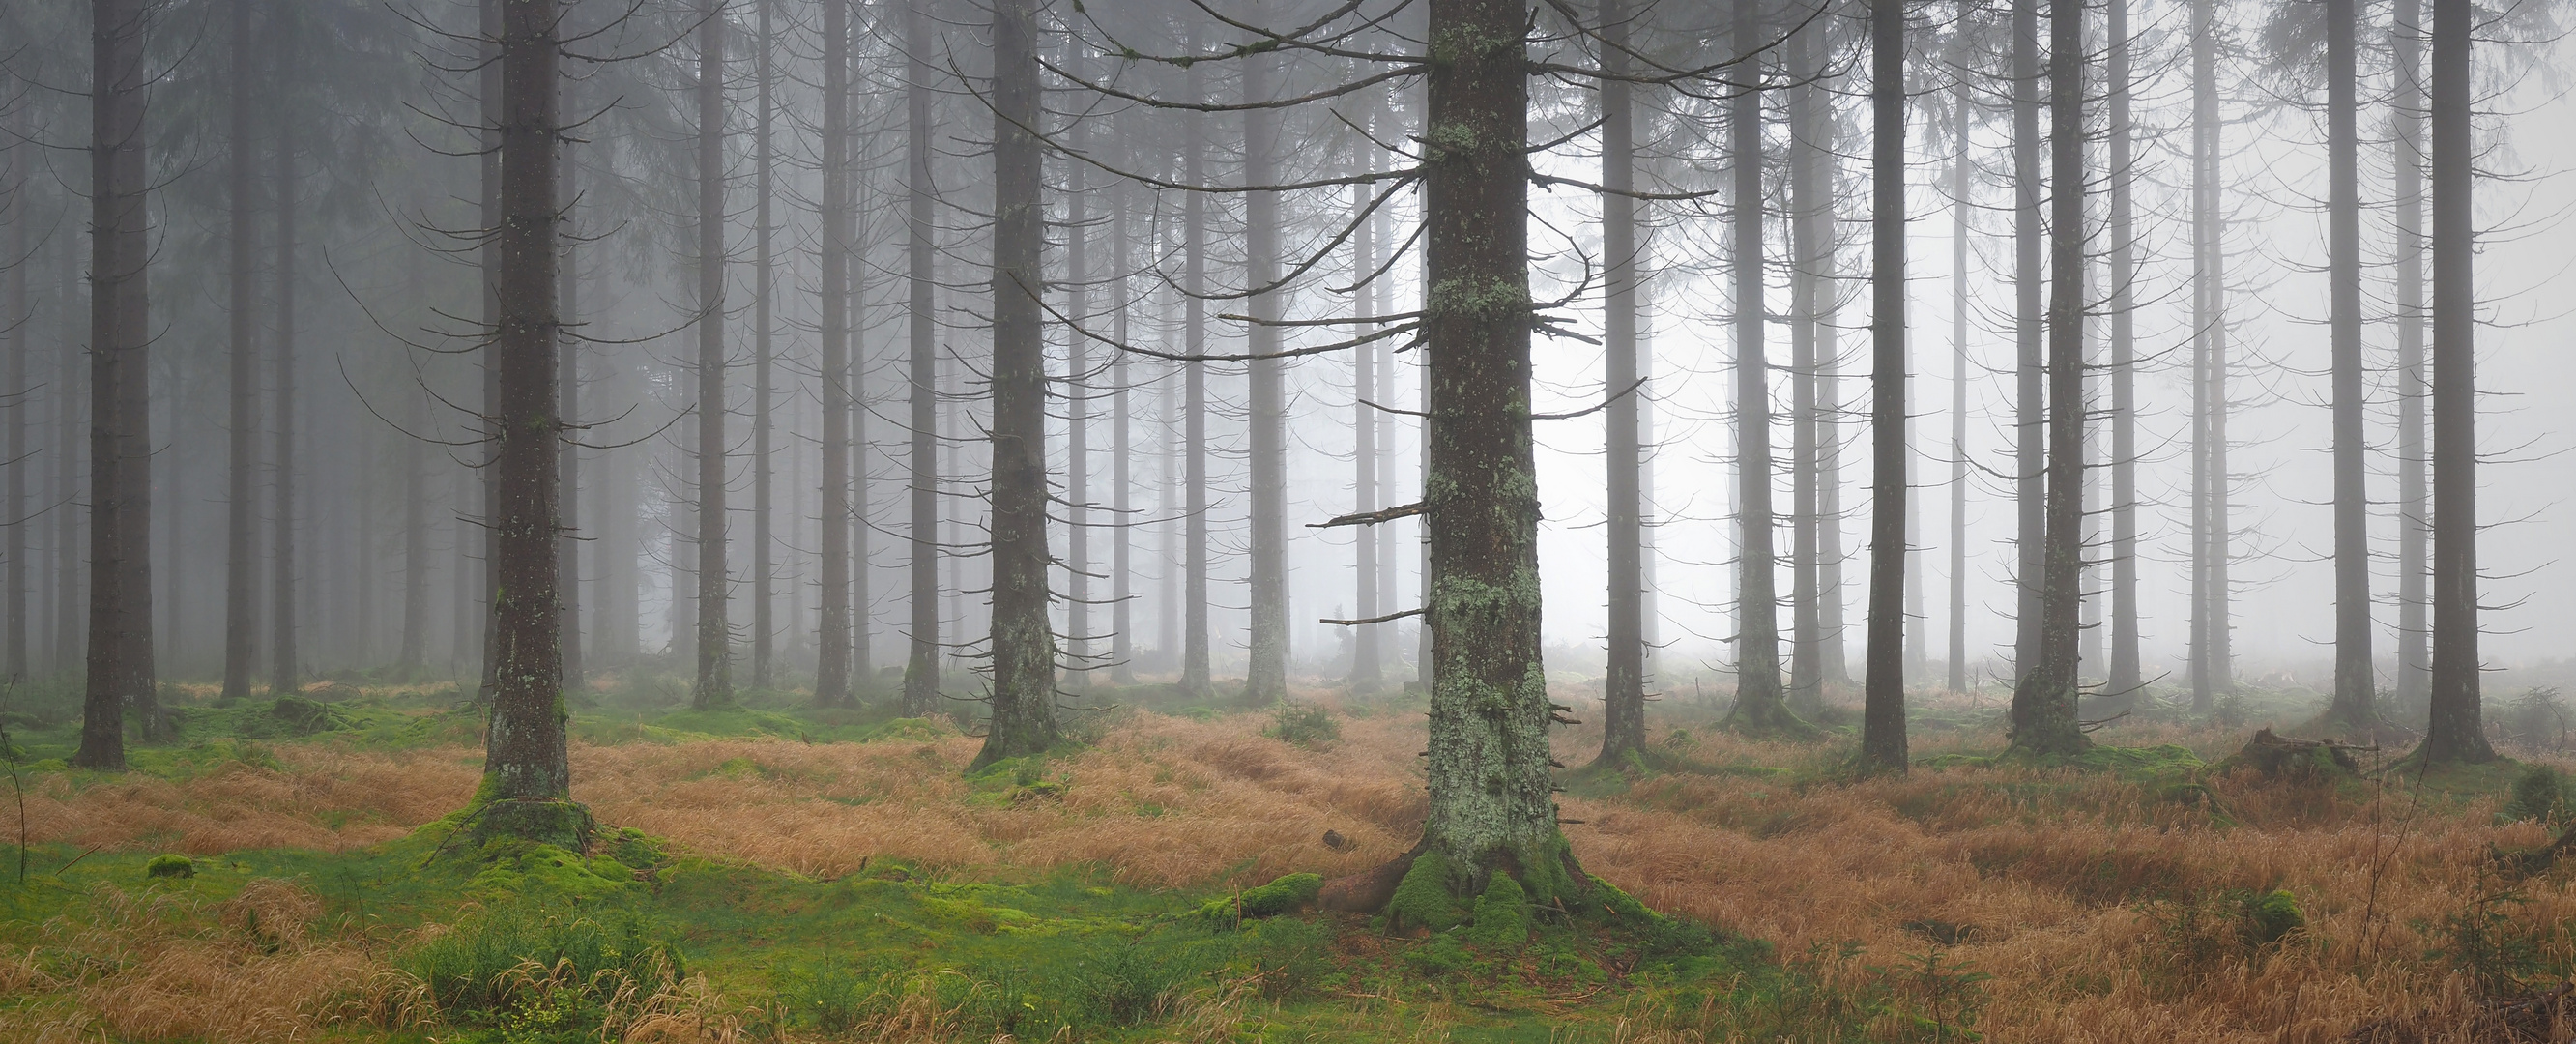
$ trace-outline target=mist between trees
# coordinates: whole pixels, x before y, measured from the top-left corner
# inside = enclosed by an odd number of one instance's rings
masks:
[[[2206,716],[2245,680],[2314,687],[2336,728],[2419,730],[2432,756],[2482,759],[2480,611],[2548,586],[2526,531],[2562,532],[2528,480],[2555,475],[2549,426],[2478,390],[2532,392],[2568,374],[2515,359],[2545,331],[2559,197],[2543,126],[2558,126],[2555,7],[2427,2],[1614,0],[1194,4],[931,0],[37,1],[0,12],[5,88],[5,670],[82,681],[85,765],[119,765],[126,733],[158,735],[166,684],[205,682],[232,700],[344,677],[460,678],[491,711],[494,771],[535,800],[562,796],[561,693],[667,677],[701,709],[759,692],[987,721],[989,759],[1047,749],[1068,724],[1140,684],[1265,707],[1306,686],[1432,694],[1434,778],[1511,764],[1507,819],[1543,821],[1548,682],[1601,678],[1607,757],[1642,747],[1649,698],[1732,700],[1739,728],[1795,736],[1859,693],[1870,760],[1902,767],[1907,692],[2009,693],[2014,745],[2042,753],[2081,750],[2086,723],[2162,698]],[[2511,629],[2563,630],[2563,600],[2544,593]],[[2548,643],[2509,637],[2512,661],[2533,667]]]

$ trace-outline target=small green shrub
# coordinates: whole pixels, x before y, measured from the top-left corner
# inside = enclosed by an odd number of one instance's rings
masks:
[[[2489,873],[2465,903],[2428,925],[2418,923],[2417,928],[2436,943],[2426,955],[2463,974],[2484,997],[2504,997],[2523,993],[2523,979],[2541,969],[2551,927],[2528,924],[2519,914],[2526,898]]]
[[[1266,735],[1284,742],[1310,747],[1320,746],[1340,739],[1338,721],[1326,707],[1314,703],[1283,701],[1273,709],[1272,724],[1264,731]]]
[[[146,865],[145,871],[148,878],[184,878],[193,877],[196,872],[193,860],[186,856],[175,854],[164,854],[153,857]]]
[[[2508,821],[2534,820],[2553,825],[2563,824],[2570,819],[2570,806],[2565,778],[2555,769],[2545,765],[2533,765],[2513,782],[2509,798],[2501,813]]]
[[[818,1031],[834,1037],[855,1030],[865,1016],[872,991],[872,980],[844,961],[827,954],[820,962],[793,971],[778,995],[793,1018],[808,1022]]]

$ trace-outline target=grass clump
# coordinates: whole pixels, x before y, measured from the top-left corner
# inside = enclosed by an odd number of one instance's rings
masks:
[[[144,867],[146,878],[187,878],[196,876],[195,862],[187,856],[175,854],[164,854],[153,857]]]
[[[627,1012],[620,1007],[673,989],[684,975],[679,951],[655,933],[649,920],[634,911],[614,909],[582,912],[567,908],[515,904],[492,908],[434,936],[402,957],[398,965],[423,985],[428,1001],[442,1018],[484,1040],[543,1044],[596,1037]]]

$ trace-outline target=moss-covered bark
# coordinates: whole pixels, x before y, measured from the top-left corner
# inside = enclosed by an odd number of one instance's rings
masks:
[[[1424,498],[1433,582],[1426,610],[1434,663],[1429,726],[1427,850],[1407,878],[1438,879],[1451,895],[1480,895],[1498,870],[1517,878],[1531,903],[1579,893],[1584,885],[1557,824],[1547,742],[1553,715],[1540,658],[1541,603],[1536,546],[1538,507],[1529,403],[1531,310],[1526,255],[1526,12],[1519,0],[1436,0],[1429,6],[1430,58],[1426,143],[1428,458]]]

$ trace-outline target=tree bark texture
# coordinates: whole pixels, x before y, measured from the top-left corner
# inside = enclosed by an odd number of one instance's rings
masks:
[[[2474,15],[2471,0],[2431,0],[2430,97],[2433,302],[2432,386],[2434,563],[2430,721],[2420,752],[2426,762],[2486,762],[2496,757],[2483,731],[2480,683],[2477,556],[2474,354],[2475,312],[2471,45]]]
[[[499,498],[491,514],[500,582],[494,592],[495,643],[489,654],[496,665],[484,784],[477,798],[505,804],[485,810],[484,830],[561,841],[585,828],[587,819],[568,809],[567,711],[561,690],[557,449],[563,434],[556,381],[559,212],[556,190],[559,67],[558,15],[555,0],[510,0],[505,4],[500,46],[501,223],[494,235],[500,267],[488,281],[498,292],[499,322],[489,352],[499,379],[501,413],[493,419]]]
[[[274,410],[271,610],[271,693],[276,696],[296,691],[300,668],[296,523],[296,350],[295,263],[297,216],[294,119],[280,115],[275,158],[275,303]],[[291,20],[284,20],[270,33],[279,48],[277,59],[282,81],[292,61]]]
[[[1730,208],[1733,271],[1738,545],[1736,703],[1727,720],[1730,726],[1749,733],[1804,732],[1807,726],[1788,710],[1780,672],[1776,603],[1769,374],[1765,351],[1765,299],[1762,186],[1762,90],[1757,83],[1738,86],[1728,104],[1732,175]],[[1737,53],[1754,54],[1767,45],[1759,0],[1735,0],[1732,30]]]
[[[2325,719],[2339,728],[2360,728],[2377,721],[2371,595],[2364,385],[2357,57],[2355,0],[2324,0],[2328,128],[2329,316],[2331,355],[2333,514],[2336,619],[2334,688]]]
[[[1526,14],[1519,0],[1430,0],[1424,197],[1426,234],[1425,349],[1430,451],[1424,501],[1433,577],[1427,612],[1435,659],[1429,723],[1427,850],[1447,860],[1453,892],[1478,893],[1495,872],[1512,873],[1535,904],[1590,891],[1559,829],[1549,768],[1551,710],[1541,658],[1541,603],[1536,546],[1538,506],[1530,409],[1530,298],[1523,214],[1527,213],[1527,99]]]
[[[1604,686],[1604,738],[1599,761],[1606,766],[1644,751],[1643,531],[1640,480],[1642,453],[1639,437],[1638,252],[1634,191],[1635,151],[1631,84],[1617,77],[1629,76],[1630,16],[1625,0],[1602,0],[1598,7],[1602,69],[1609,77],[1600,84],[1602,156],[1603,211],[1604,395],[1614,396],[1606,410],[1607,504],[1605,533],[1607,564],[1607,656]]]
[[[821,706],[840,706],[852,701],[849,527],[840,522],[849,516],[848,388],[849,356],[848,256],[851,237],[848,98],[849,10],[848,0],[824,0],[822,7],[822,192],[818,204],[822,243],[818,263],[821,297],[819,323],[821,380],[820,603],[815,702]],[[926,293],[927,278],[920,278],[913,289]],[[907,684],[907,712],[912,714],[910,688]]]
[[[258,630],[258,513],[256,501],[257,435],[260,430],[257,333],[253,314],[257,297],[254,255],[256,240],[252,142],[257,104],[252,87],[256,60],[252,10],[260,0],[231,0],[228,215],[229,293],[229,393],[227,519],[226,636],[222,698],[230,702],[248,699],[256,666]]]
[[[144,0],[93,0],[91,114],[91,331],[91,481],[89,626],[81,743],[70,764],[90,769],[121,770],[125,767],[124,726],[129,712],[147,737],[158,730],[149,557],[150,480],[148,353],[150,340],[147,268],[151,248],[145,197],[148,189],[143,116],[151,77],[145,51],[150,5]]]
[[[2426,100],[2422,63],[2422,0],[2396,0],[2391,38],[2395,79],[2391,124],[2392,203],[2396,242],[2394,298],[2398,354],[2398,431],[2396,439],[2398,490],[2398,632],[2396,705],[2408,721],[2420,719],[2428,710],[2430,643],[2428,572],[2431,536],[2426,429],[2427,401],[2430,397],[2425,321],[2425,261],[2424,112]]]
[[[2050,235],[2050,294],[2047,330],[2047,433],[2045,544],[2039,583],[2041,616],[2036,659],[2022,664],[2011,708],[2012,748],[2036,755],[2071,755],[2090,746],[2077,720],[2084,535],[2086,313],[2084,79],[2085,67],[2084,0],[2052,0],[2049,85],[2051,114]]]
[[[1047,535],[1046,374],[1040,298],[1044,291],[1042,255],[1044,217],[1040,146],[1036,0],[995,0],[993,19],[994,184],[995,188],[991,455],[991,680],[989,729],[975,765],[1042,752],[1058,741],[1055,701],[1056,648],[1050,615],[1050,550]]]
[[[1282,292],[1267,287],[1279,280],[1280,207],[1277,192],[1255,191],[1246,195],[1246,279],[1252,295],[1248,301],[1248,383],[1250,496],[1249,633],[1245,699],[1253,705],[1268,705],[1286,698],[1288,648],[1285,528],[1286,472],[1286,427],[1283,360],[1278,358]],[[1277,109],[1257,108],[1244,112],[1244,173],[1249,184],[1262,185],[1277,181]],[[1265,54],[1243,59],[1243,89],[1247,103],[1268,98],[1273,59]]]
[[[1906,190],[1905,19],[1901,0],[1872,0],[1870,7],[1872,66],[1872,420],[1872,530],[1861,758],[1866,767],[1902,772],[1908,763],[1905,709],[1905,608],[1910,448],[1907,437]]]
[[[2134,128],[2132,118],[2132,39],[2128,25],[2129,0],[2107,0],[2109,46],[2106,63],[2109,132],[2110,254],[2109,273],[2111,417],[2111,458],[2110,637],[2104,692],[2117,706],[2133,703],[2142,692],[2139,616],[2137,453],[2135,368],[2136,240],[2134,217]]]
[[[2041,651],[2045,530],[2044,450],[2043,271],[2043,177],[2040,167],[2040,87],[2038,0],[2013,0],[2010,19],[2012,46],[2012,151],[2015,254],[2015,365],[2016,635],[2013,667],[2016,678],[2032,670]]]
[[[697,34],[697,143],[696,258],[697,262],[696,455],[696,623],[694,705],[701,709],[725,705],[733,699],[731,671],[730,581],[728,559],[726,395],[724,331],[725,285],[725,160],[724,37],[729,27],[721,16],[723,0],[704,0]]]
[[[939,590],[936,330],[934,326],[936,225],[933,211],[930,34],[926,0],[908,0],[903,10],[906,69],[907,140],[906,215],[907,250],[909,485],[909,637],[902,703],[905,714],[920,717],[936,709],[941,676]]]

